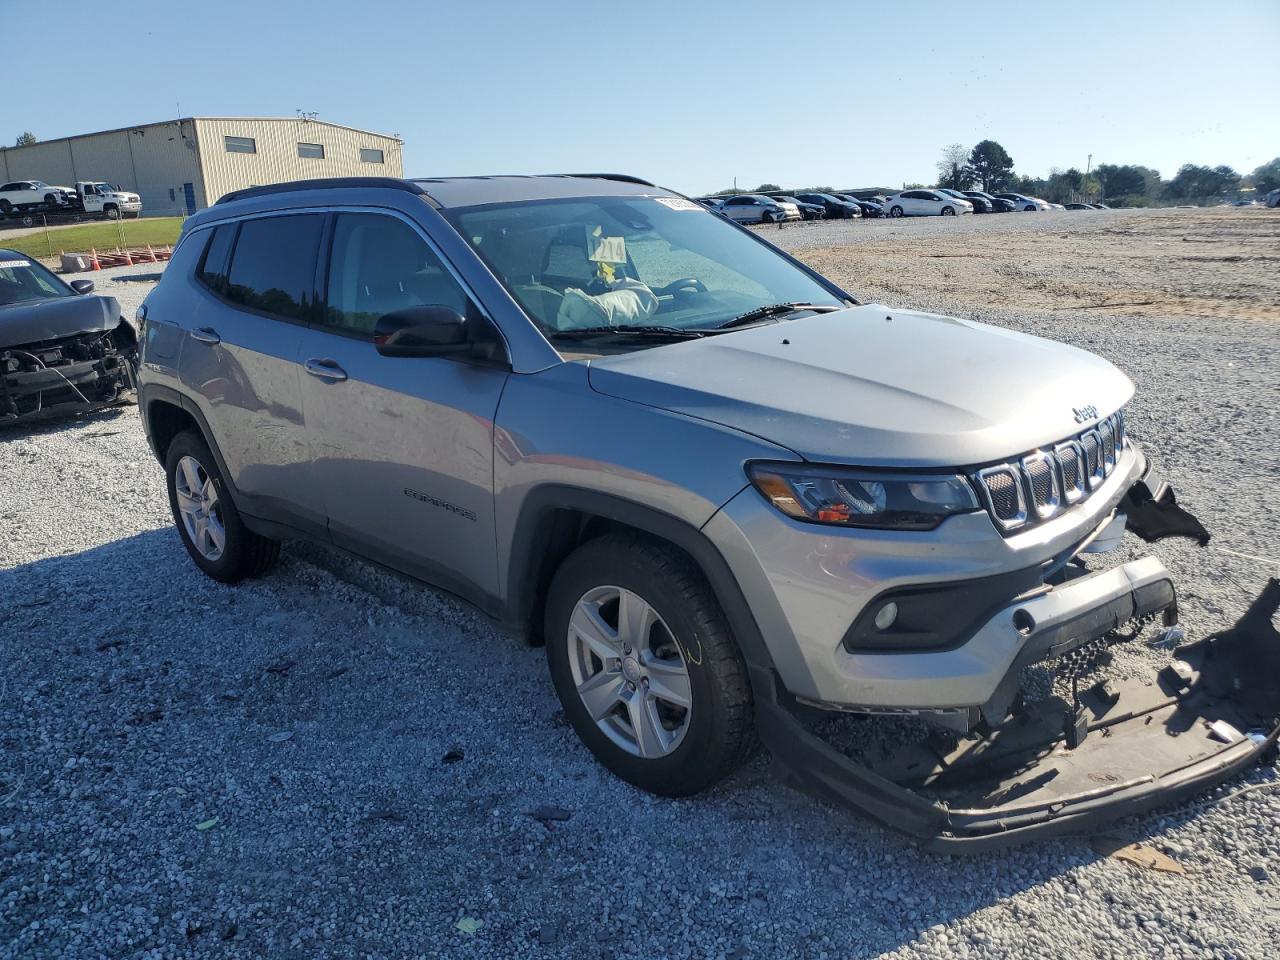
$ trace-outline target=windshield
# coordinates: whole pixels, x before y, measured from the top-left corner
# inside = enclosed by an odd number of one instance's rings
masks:
[[[605,197],[495,204],[445,211],[455,227],[547,337],[562,336],[576,330],[641,325],[708,330],[763,306],[793,302],[838,307],[842,301],[822,284],[766,245],[694,202],[680,198]]]
[[[14,259],[12,255],[0,254],[0,307],[23,302],[72,296],[76,294],[39,263],[25,259]]]

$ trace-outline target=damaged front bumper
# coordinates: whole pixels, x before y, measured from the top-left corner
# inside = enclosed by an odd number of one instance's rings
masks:
[[[120,352],[108,334],[89,334],[50,343],[0,349],[0,425],[90,411],[126,399],[136,391],[135,371],[129,354]]]
[[[1108,645],[1136,638],[1142,627],[1158,618],[1170,625],[1177,621],[1176,595],[1167,569],[1150,556],[1103,572],[1070,574],[1065,581],[1022,596],[981,629],[993,631],[992,642],[1006,642],[1010,628],[1021,633],[1021,644],[1000,686],[978,700],[978,707],[908,711],[949,728],[888,750],[858,742],[840,746],[814,729],[833,716],[791,696],[772,672],[753,676],[759,733],[791,783],[921,839],[930,848],[953,852],[975,852],[1013,845],[1034,838],[1080,832],[1118,817],[1177,801],[1238,773],[1275,747],[1280,731],[1280,640],[1271,619],[1280,605],[1280,582],[1273,579],[1236,626],[1176,651],[1176,661],[1156,674],[1097,683],[1029,703],[1018,689],[1025,666],[1054,661],[1076,680],[1106,658]],[[1171,490],[1149,477],[1125,498],[1129,529],[1148,541],[1179,534],[1207,541],[1199,522],[1177,506]]]

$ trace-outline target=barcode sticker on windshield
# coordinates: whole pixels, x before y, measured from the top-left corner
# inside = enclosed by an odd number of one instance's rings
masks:
[[[22,267],[28,267],[31,265],[29,260],[5,260],[0,262],[0,269]]]
[[[690,200],[682,198],[666,197],[654,197],[655,201],[673,210],[701,210],[705,209],[702,205]]]

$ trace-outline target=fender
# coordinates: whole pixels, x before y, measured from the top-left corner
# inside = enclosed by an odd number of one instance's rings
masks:
[[[548,484],[535,488],[526,495],[512,537],[511,557],[507,574],[508,594],[504,608],[503,622],[520,630],[528,625],[540,586],[537,575],[540,558],[545,554],[553,511],[564,509],[619,523],[674,544],[688,554],[706,578],[729,623],[750,671],[753,687],[763,680],[772,683],[773,662],[761,633],[744,596],[725,559],[700,529],[682,520],[648,506],[597,491],[558,484]]]

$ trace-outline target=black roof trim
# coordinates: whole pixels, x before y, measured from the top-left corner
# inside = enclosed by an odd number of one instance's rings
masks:
[[[237,200],[283,193],[322,189],[367,188],[396,189],[417,195],[424,195],[428,192],[417,183],[393,177],[336,177],[294,181],[253,187],[230,192],[221,197],[215,205]]]
[[[576,178],[609,180],[636,184],[641,186],[656,187],[656,184],[638,177],[625,174],[607,173],[573,173],[561,175]]]

